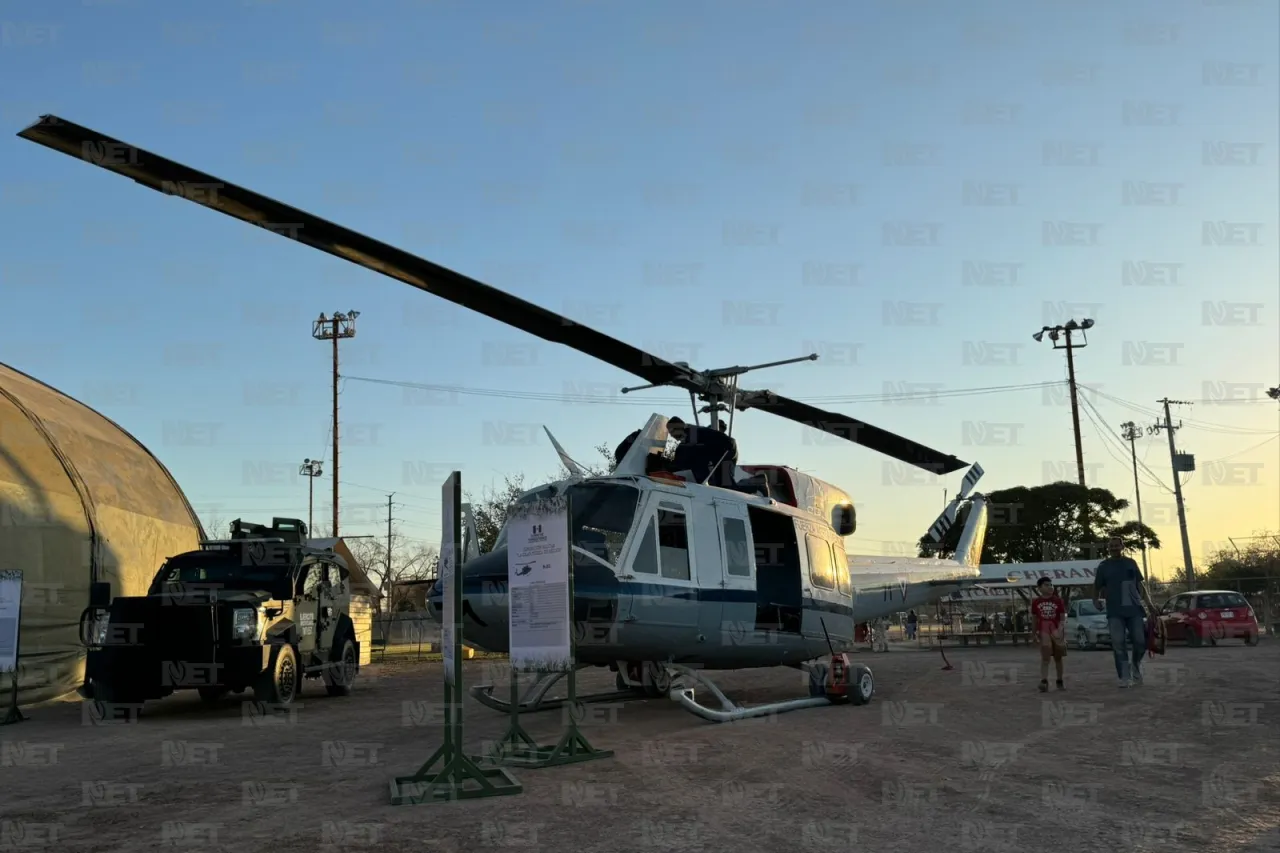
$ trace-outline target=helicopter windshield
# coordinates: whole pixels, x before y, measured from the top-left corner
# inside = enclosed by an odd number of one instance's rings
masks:
[[[612,483],[581,483],[569,487],[564,493],[569,498],[572,517],[571,542],[611,568],[616,567],[639,504],[639,492],[634,486]],[[547,486],[522,495],[514,504],[519,505],[556,496],[555,486]],[[494,550],[506,547],[509,525],[505,524],[494,544]]]
[[[556,496],[556,488],[554,484],[533,489],[522,495],[513,502],[512,506],[520,505],[550,498]],[[509,523],[505,521],[495,541],[494,550],[506,547],[509,527]]]
[[[611,568],[616,567],[636,513],[639,501],[639,491],[634,486],[615,483],[580,483],[566,489],[571,514],[571,542]]]

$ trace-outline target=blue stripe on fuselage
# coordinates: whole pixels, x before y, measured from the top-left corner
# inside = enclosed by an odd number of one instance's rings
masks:
[[[618,581],[608,586],[574,581],[575,598],[600,600],[612,598],[616,595],[662,598],[695,602],[722,603],[755,603],[757,599],[756,590],[692,587],[672,584]],[[507,591],[507,576],[464,577],[463,592],[464,596],[494,594],[505,595]],[[853,613],[852,603],[836,602],[804,596],[801,603],[805,609],[816,610],[852,617]],[[431,600],[437,607],[440,603],[439,586],[432,589]]]

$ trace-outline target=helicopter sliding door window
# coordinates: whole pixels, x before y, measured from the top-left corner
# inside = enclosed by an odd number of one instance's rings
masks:
[[[838,591],[842,594],[849,594],[851,587],[850,573],[847,558],[842,544],[839,545],[833,542],[828,542],[831,552],[832,559],[831,564],[835,578]]]
[[[830,549],[827,542],[823,539],[810,534],[805,534],[809,566],[810,580],[815,588],[826,590],[832,590],[836,589],[835,575],[833,569]]]
[[[664,579],[689,581],[691,577],[690,570],[688,530],[685,513],[660,507],[657,512],[659,556],[661,575]]]
[[[723,532],[726,555],[726,570],[730,576],[751,577],[750,550],[745,521],[735,518],[724,518],[723,523]]]

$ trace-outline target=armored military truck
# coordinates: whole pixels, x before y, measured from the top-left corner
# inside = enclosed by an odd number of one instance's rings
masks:
[[[169,695],[176,690],[195,689],[205,702],[216,702],[228,694],[252,690],[255,700],[272,705],[287,705],[299,695],[304,678],[322,679],[328,695],[348,696],[358,672],[359,648],[350,614],[351,578],[345,560],[332,550],[308,547],[306,525],[295,519],[273,518],[271,526],[233,521],[230,539],[202,541],[200,549],[171,557],[160,567],[145,596],[110,598],[110,584],[93,584],[90,605],[81,617],[81,638],[87,649],[86,676],[81,696],[107,703],[137,704]]]

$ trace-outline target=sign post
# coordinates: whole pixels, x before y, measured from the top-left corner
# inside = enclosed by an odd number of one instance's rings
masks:
[[[11,698],[8,710],[0,721],[0,726],[27,720],[18,707],[18,662],[23,580],[22,572],[17,570],[0,571],[0,674],[9,673],[11,681]]]
[[[413,775],[396,777],[391,781],[391,801],[393,805],[441,802],[522,793],[522,785],[502,767],[481,767],[465,755],[463,748],[463,685],[461,661],[462,623],[462,579],[460,553],[461,473],[454,470],[442,487],[443,522],[437,583],[441,586],[442,596],[441,639],[444,676],[444,721],[443,744]]]
[[[612,751],[594,749],[577,726],[576,653],[573,625],[574,603],[569,500],[564,496],[512,506],[507,518],[508,568],[509,652],[511,671],[511,719],[507,732],[484,759],[494,764],[538,768],[612,757]],[[521,672],[543,675],[567,673],[569,724],[555,745],[541,746],[519,724],[518,677]]]

